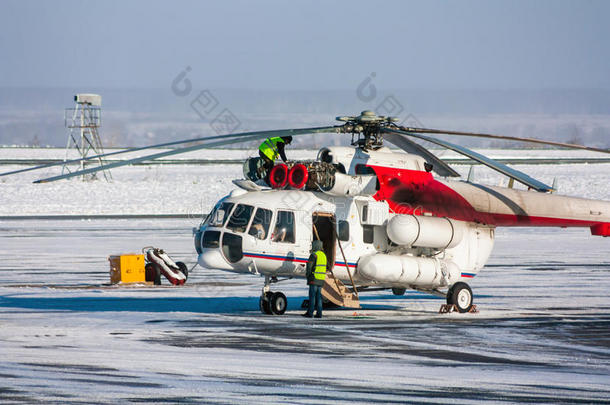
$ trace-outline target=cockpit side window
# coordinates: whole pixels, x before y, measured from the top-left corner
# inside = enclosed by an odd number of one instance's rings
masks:
[[[338,239],[341,241],[349,241],[349,223],[348,221],[340,220],[338,223],[337,227],[337,231]]]
[[[228,222],[226,226],[227,228],[236,232],[245,232],[246,229],[252,215],[254,208],[253,206],[243,204],[239,204],[235,209]]]
[[[294,213],[289,211],[278,211],[276,223],[272,236],[272,242],[291,243],[295,243],[295,222]]]
[[[228,218],[231,211],[235,203],[228,202],[224,202],[217,205],[213,210],[208,217],[207,221],[210,226],[221,227],[223,226]]]
[[[267,209],[258,208],[255,214],[251,225],[249,229],[248,234],[254,236],[259,239],[263,240],[267,238],[269,229],[271,223],[272,215],[272,211]]]

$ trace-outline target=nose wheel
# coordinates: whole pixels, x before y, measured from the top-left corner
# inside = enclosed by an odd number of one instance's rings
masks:
[[[280,315],[284,314],[287,308],[287,299],[285,295],[281,292],[274,292],[270,291],[270,284],[275,280],[266,275],[265,284],[261,295],[259,299],[259,306],[261,313],[271,315]],[[277,282],[276,278],[275,282]]]

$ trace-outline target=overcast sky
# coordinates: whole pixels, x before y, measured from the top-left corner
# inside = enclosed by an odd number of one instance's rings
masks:
[[[167,88],[177,74],[187,66],[191,67],[190,77],[201,87],[288,90],[352,89],[373,71],[379,88],[491,89],[590,88],[610,89],[610,1],[436,1],[432,2],[376,1],[226,1],[211,2],[189,1],[97,1],[0,1],[0,86],[57,87],[85,86],[123,88]]]

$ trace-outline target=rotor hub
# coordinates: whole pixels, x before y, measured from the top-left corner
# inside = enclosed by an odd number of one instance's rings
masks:
[[[357,116],[342,116],[335,118],[339,121],[345,122],[341,132],[352,134],[352,145],[358,146],[364,149],[377,149],[383,145],[382,128],[388,126],[392,125],[400,119],[388,116],[377,116],[374,111],[366,110]]]

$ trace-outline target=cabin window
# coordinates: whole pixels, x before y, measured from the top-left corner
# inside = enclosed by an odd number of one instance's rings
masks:
[[[374,242],[374,226],[372,225],[363,225],[363,242],[366,243],[370,244]]]
[[[276,223],[272,236],[272,242],[291,243],[295,243],[295,226],[294,213],[289,211],[278,211]]]
[[[272,211],[267,209],[258,208],[255,214],[251,225],[249,229],[248,234],[254,236],[259,239],[263,240],[267,238],[268,233],[271,222],[272,216]]]
[[[207,231],[205,232],[204,232],[202,240],[201,245],[204,248],[218,248],[219,246],[220,232],[218,231]]]
[[[338,222],[338,230],[337,228],[338,239],[341,241],[349,241],[349,223],[350,222],[341,220],[339,221]]]
[[[208,222],[210,226],[221,227],[224,225],[234,205],[234,203],[227,202],[223,202],[215,207],[208,217]]]
[[[232,215],[227,224],[227,228],[232,230],[236,232],[245,232],[246,229],[252,215],[254,207],[249,205],[239,204],[235,209]]]

